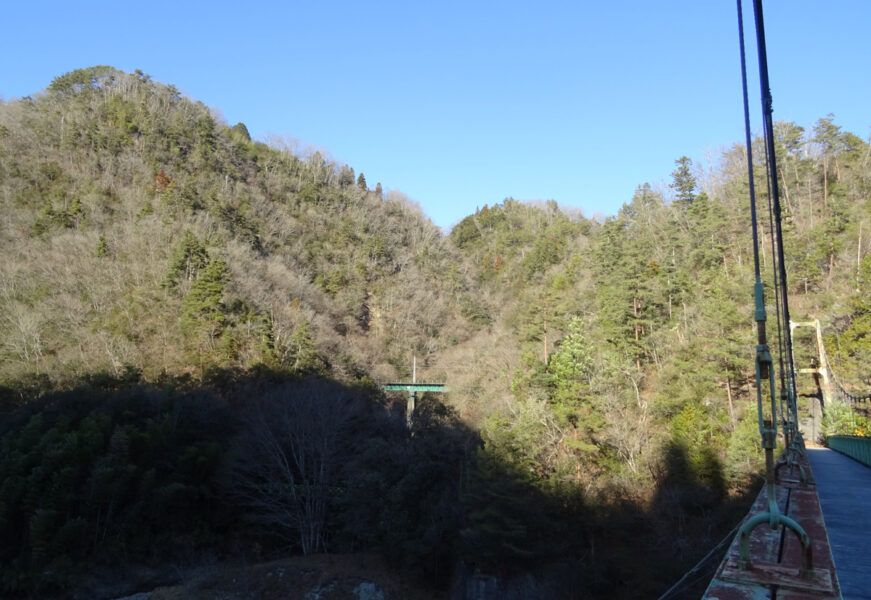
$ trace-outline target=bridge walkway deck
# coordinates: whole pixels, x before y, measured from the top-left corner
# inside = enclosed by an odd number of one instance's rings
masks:
[[[807,453],[816,483],[819,500],[823,515],[843,600],[871,600],[871,469],[838,452],[824,448],[808,448]]]

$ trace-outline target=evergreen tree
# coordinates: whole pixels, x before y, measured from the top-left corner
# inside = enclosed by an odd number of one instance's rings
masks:
[[[223,301],[225,286],[229,279],[230,274],[228,266],[224,260],[217,259],[210,262],[202,271],[184,299],[181,321],[182,329],[190,336],[194,337],[210,346],[212,341],[219,336],[226,322],[226,318]]]
[[[354,185],[355,181],[354,169],[346,164],[341,167],[338,176],[338,182],[341,187],[346,187]]]
[[[830,184],[829,172],[833,162],[836,170],[836,178],[839,183],[841,176],[840,165],[838,159],[838,153],[841,148],[841,127],[833,123],[834,115],[830,113],[827,117],[819,119],[814,127],[814,136],[813,140],[821,150],[823,185],[823,192],[824,208],[828,208],[828,204],[831,182]]]
[[[781,162],[781,156],[797,157],[805,143],[804,139],[805,129],[791,122],[780,121],[774,124],[774,129],[776,145],[776,150],[782,150],[784,154],[778,156],[778,162]]]
[[[95,250],[95,255],[99,258],[103,258],[109,256],[109,246],[108,241],[105,235],[100,235],[97,246]]]
[[[189,230],[185,230],[180,241],[175,250],[166,276],[163,285],[168,288],[172,289],[177,287],[181,281],[192,281],[197,275],[209,262],[208,254],[205,248]]]
[[[298,374],[309,374],[320,373],[324,371],[326,366],[324,361],[319,354],[311,338],[309,330],[309,326],[307,322],[302,322],[296,327],[287,344],[286,357],[286,362],[291,371]]]
[[[860,262],[856,284],[856,290],[850,297],[851,312],[849,325],[837,339],[836,354],[841,360],[843,367],[839,372],[856,373],[865,378],[861,381],[851,378],[853,385],[861,386],[862,391],[871,386],[871,374],[867,368],[871,363],[871,253]]]
[[[235,138],[245,142],[250,142],[251,140],[250,134],[247,128],[244,123],[240,122],[232,127],[231,132]]]
[[[575,450],[582,451],[596,450],[596,446],[591,443],[591,435],[600,429],[604,423],[602,416],[595,410],[591,388],[591,381],[593,373],[593,362],[589,345],[583,333],[585,323],[578,317],[573,317],[568,327],[568,334],[559,342],[557,351],[550,357],[548,370],[552,377],[553,389],[551,401],[555,414],[562,422],[571,426],[573,430],[572,438],[566,441],[567,445]]]
[[[825,117],[818,120],[813,128],[814,136],[813,141],[820,146],[824,158],[829,158],[839,150],[840,139],[842,135],[841,131],[841,127],[834,124],[834,115],[830,113]]]
[[[695,200],[696,179],[692,173],[692,160],[685,156],[683,156],[675,161],[677,168],[672,173],[672,182],[670,186],[675,192],[675,203],[683,209],[687,209]]]

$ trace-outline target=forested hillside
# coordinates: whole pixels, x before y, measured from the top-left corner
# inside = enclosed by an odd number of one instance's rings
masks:
[[[0,249],[0,542],[0,588],[11,594],[53,594],[140,565],[182,564],[298,553],[377,551],[420,586],[444,591],[474,570],[497,577],[504,590],[555,598],[655,597],[731,529],[753,489],[760,456],[751,388],[753,376],[752,257],[745,149],[736,145],[705,170],[680,156],[666,190],[641,184],[616,216],[594,221],[551,202],[485,204],[444,235],[412,202],[316,152],[300,153],[292,143],[252,141],[244,124],[229,125],[202,105],[141,74],[94,66],[58,77],[42,93],[0,104]],[[822,320],[830,356],[849,387],[870,388],[871,348],[871,145],[838,127],[830,114],[808,131],[793,123],[778,123],[776,135],[793,318]],[[423,397],[410,432],[405,428],[404,401],[383,395],[377,385],[409,376],[416,356],[419,378],[446,382],[451,393]],[[770,256],[770,225],[763,224],[764,263]]]
[[[61,76],[42,95],[3,106],[3,241],[7,259],[4,271],[4,379],[43,375],[58,383],[101,371],[115,377],[133,369],[149,379],[186,372],[199,379],[212,367],[250,368],[259,364],[300,372],[325,368],[344,376],[357,376],[389,363],[405,364],[414,346],[431,352],[464,335],[466,326],[446,317],[453,307],[441,297],[461,296],[466,283],[459,274],[451,280],[442,275],[456,271],[457,256],[446,248],[436,228],[399,194],[386,198],[368,188],[364,175],[328,162],[318,153],[303,157],[250,140],[244,125],[220,125],[203,105],[181,98],[173,87],[100,67]]]

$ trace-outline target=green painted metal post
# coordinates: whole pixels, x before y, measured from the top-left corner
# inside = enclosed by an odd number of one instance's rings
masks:
[[[443,393],[451,390],[443,383],[405,383],[395,382],[382,385],[383,391],[406,391],[408,395],[407,398],[407,422],[409,429],[412,427],[413,415],[416,408],[417,393],[430,392]]]
[[[407,426],[410,430],[412,426],[412,420],[415,408],[416,402],[416,392],[412,390],[408,392],[407,405]]]

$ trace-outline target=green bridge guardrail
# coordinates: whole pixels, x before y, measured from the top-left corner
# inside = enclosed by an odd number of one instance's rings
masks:
[[[842,453],[870,467],[871,467],[871,437],[851,436],[829,436],[827,439],[827,445],[832,449]]]

